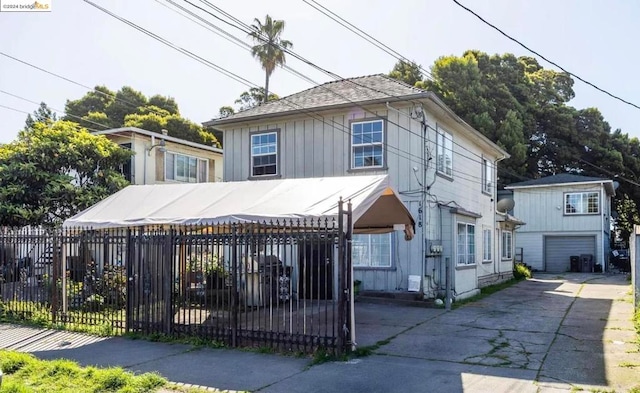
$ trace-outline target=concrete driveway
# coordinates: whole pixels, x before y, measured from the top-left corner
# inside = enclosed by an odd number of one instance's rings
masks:
[[[357,336],[359,346],[375,346],[374,355],[343,362],[335,362],[313,365],[309,359],[236,350],[203,348],[120,338],[98,338],[75,333],[37,329],[12,325],[0,325],[0,347],[30,352],[42,358],[70,358],[87,365],[111,366],[120,365],[136,372],[158,371],[172,381],[226,389],[268,392],[517,392],[610,391],[623,392],[640,385],[640,358],[639,347],[630,319],[633,314],[629,283],[624,275],[583,274],[539,275],[534,279],[523,282],[478,301],[448,312],[441,309],[408,308],[391,305],[356,303]]]
[[[330,367],[351,367],[353,376],[361,375],[363,382],[368,378],[380,378],[377,391],[405,390],[410,391],[537,392],[600,389],[625,391],[640,384],[640,360],[639,347],[630,318],[633,312],[629,283],[625,275],[577,274],[552,275],[538,274],[535,279],[520,283],[490,296],[447,313],[441,310],[419,310],[389,306],[357,304],[359,345],[373,345],[384,336],[393,337],[375,350],[375,356],[363,359],[356,364]]]

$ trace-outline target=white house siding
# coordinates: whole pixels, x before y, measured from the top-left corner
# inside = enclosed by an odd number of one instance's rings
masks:
[[[516,246],[523,249],[523,261],[534,269],[541,271],[545,269],[544,236],[596,236],[596,255],[594,255],[594,263],[606,266],[609,240],[608,241],[609,225],[610,199],[599,184],[591,184],[579,185],[564,184],[556,186],[522,188],[514,189],[514,214],[528,224],[518,230],[515,240]],[[573,216],[564,214],[564,194],[575,192],[594,192],[600,192],[600,214],[580,215]]]
[[[281,178],[294,178],[338,176],[365,174],[388,174],[393,186],[399,193],[417,221],[415,239],[407,243],[400,234],[393,243],[394,262],[392,268],[355,268],[354,277],[362,281],[362,289],[386,291],[407,290],[409,275],[425,275],[424,289],[429,295],[439,285],[444,289],[444,265],[447,258],[452,264],[456,293],[467,293],[477,287],[477,275],[491,273],[501,269],[492,263],[482,264],[482,227],[495,228],[493,195],[482,194],[480,157],[485,155],[493,164],[497,158],[496,153],[486,152],[475,142],[460,133],[459,124],[442,115],[427,112],[428,134],[428,149],[432,158],[429,162],[426,177],[427,186],[432,183],[423,216],[419,213],[423,200],[419,192],[406,193],[422,189],[417,180],[424,181],[421,169],[423,133],[419,122],[408,117],[410,106],[397,104],[393,106],[403,114],[380,105],[367,109],[387,119],[385,132],[386,144],[385,158],[387,166],[385,170],[350,171],[350,121],[374,118],[371,113],[355,108],[320,113],[304,114],[256,122],[217,127],[225,131],[224,181],[240,181],[250,179],[250,134],[257,131],[278,130],[278,169]],[[450,207],[459,207],[483,216],[476,220],[476,265],[456,270],[455,216],[449,213]],[[434,174],[436,162],[436,126],[443,127],[453,135],[453,181]],[[424,250],[428,255],[428,244],[442,244],[445,251],[440,255],[430,255],[423,267],[423,239],[426,239],[427,246]],[[435,199],[448,206],[438,206]],[[413,167],[420,168],[414,175]],[[495,261],[498,254],[492,253]]]
[[[152,184],[164,182],[164,179],[158,179],[156,175],[156,159],[164,159],[164,153],[156,146],[149,155],[146,149],[152,146],[151,137],[133,133],[129,135],[109,135],[108,138],[116,144],[131,144],[131,150],[134,152],[132,170],[132,184]],[[164,148],[168,151],[209,160],[208,181],[221,181],[223,176],[223,159],[221,154],[169,141],[167,141]],[[158,133],[158,137],[154,139],[154,144],[159,144],[161,135]]]

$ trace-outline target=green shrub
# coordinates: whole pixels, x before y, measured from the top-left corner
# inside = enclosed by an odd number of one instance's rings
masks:
[[[527,279],[532,277],[532,275],[531,271],[529,267],[523,263],[516,263],[514,269],[514,278],[519,279],[517,280]]]
[[[0,351],[0,368],[4,374],[12,374],[18,371],[24,367],[36,361],[36,359],[31,355],[23,353],[4,351]]]

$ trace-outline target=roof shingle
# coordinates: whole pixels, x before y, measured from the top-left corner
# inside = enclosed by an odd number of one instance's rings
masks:
[[[585,182],[608,181],[612,181],[609,179],[597,177],[591,177],[564,173],[562,174],[554,175],[526,181],[509,184],[506,188],[512,188],[528,186],[542,186],[558,184],[573,183]]]
[[[232,123],[236,120],[245,120],[254,117],[317,109],[348,104],[394,99],[395,100],[411,96],[428,95],[428,91],[416,88],[383,74],[372,75],[339,80],[326,83],[291,95],[278,100],[269,102],[237,113],[221,119],[215,119],[207,123],[211,125],[226,123]]]

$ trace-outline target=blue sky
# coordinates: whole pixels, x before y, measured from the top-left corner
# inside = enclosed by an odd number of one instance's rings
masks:
[[[0,13],[1,51],[89,86],[103,84],[114,90],[128,84],[148,95],[160,94],[176,98],[184,117],[201,122],[216,116],[220,106],[231,104],[247,87],[174,51],[79,0],[52,0],[52,13]],[[629,0],[541,0],[535,1],[493,0],[460,0],[466,5],[507,32],[574,73],[640,106],[640,79],[636,77],[640,56],[633,40],[640,35],[640,2]],[[465,49],[477,49],[490,53],[530,54],[448,0],[405,0],[393,2],[377,0],[318,0],[322,4],[427,69],[440,55],[461,55]],[[300,0],[275,1],[253,0],[219,0],[216,5],[248,23],[267,14],[287,22],[283,37],[292,41],[296,52],[326,69],[346,77],[389,72],[396,60],[332,21]],[[100,2],[102,6],[191,51],[259,85],[263,84],[264,76],[259,64],[245,51],[166,8],[171,6],[162,0],[113,0]],[[63,110],[66,99],[78,98],[87,93],[84,89],[0,56],[0,89]],[[628,106],[576,81],[573,107],[598,107],[614,129],[619,128],[633,136],[640,137],[637,121],[640,110]],[[271,89],[282,96],[311,87],[310,83],[278,68],[272,78]],[[12,141],[23,126],[26,115],[0,108],[0,143]],[[291,58],[287,63],[319,83],[330,81],[329,77]],[[0,104],[31,113],[37,106],[0,93]],[[245,35],[208,16],[215,24],[244,39]]]

